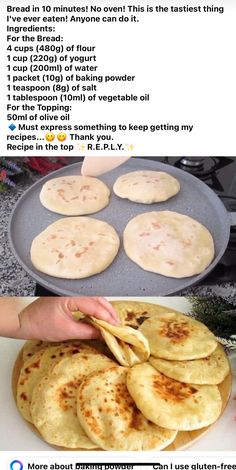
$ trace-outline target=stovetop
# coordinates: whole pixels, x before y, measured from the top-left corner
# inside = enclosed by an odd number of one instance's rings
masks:
[[[225,157],[194,157],[190,158],[184,157],[180,158],[174,157],[144,157],[175,166],[183,170],[188,172],[197,177],[207,184],[220,198],[228,211],[232,212],[236,212],[236,157],[231,158]],[[221,283],[230,282],[236,283],[236,225],[231,227],[229,243],[224,255],[216,267],[201,283],[201,285],[217,284]]]
[[[184,157],[180,158],[176,157],[150,157],[134,157],[137,158],[143,158],[162,162],[179,168],[192,174],[200,179],[212,189],[220,198],[228,211],[236,213],[236,157],[231,158],[225,157]],[[226,298],[230,297],[232,303],[235,299],[236,285],[236,225],[231,227],[229,243],[227,248],[221,260],[216,267],[201,283],[186,290],[180,295],[194,295],[195,292],[198,295],[215,295],[215,289],[217,289],[217,293]],[[45,289],[37,284],[35,295],[49,295]],[[73,162],[82,160],[81,157],[77,158],[73,158]]]

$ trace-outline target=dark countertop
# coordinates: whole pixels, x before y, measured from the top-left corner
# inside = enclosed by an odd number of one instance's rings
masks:
[[[26,175],[22,175],[19,180],[15,189],[10,189],[4,192],[0,192],[0,257],[1,261],[0,266],[0,296],[34,296],[36,284],[16,260],[11,250],[8,238],[8,223],[10,215],[16,202],[21,196],[33,183],[31,179]],[[218,295],[235,301],[235,285],[232,283],[225,283],[220,285],[208,286],[205,280],[205,285],[203,286],[199,285],[185,290],[175,295],[181,295],[185,296],[192,295],[207,296]],[[47,295],[39,291],[36,295]],[[36,176],[35,180],[40,179],[40,176]],[[95,291],[92,295],[96,295]]]
[[[12,188],[0,193],[0,204],[1,208],[0,225],[0,256],[1,260],[0,273],[0,281],[1,279],[0,292],[0,296],[34,296],[35,283],[23,269],[12,254],[8,238],[8,223],[10,215],[16,202],[21,196],[32,184],[32,180],[27,176],[22,175],[16,187],[17,188]]]

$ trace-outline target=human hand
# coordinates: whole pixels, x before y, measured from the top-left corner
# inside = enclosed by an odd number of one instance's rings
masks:
[[[60,341],[72,339],[85,339],[100,338],[100,333],[93,326],[82,321],[75,321],[73,318],[73,312],[79,311],[89,316],[93,316],[106,321],[115,325],[119,325],[119,319],[112,305],[105,299],[101,297],[43,297],[38,299],[26,307],[19,315],[20,328],[16,337],[24,339],[39,339],[45,341]]]

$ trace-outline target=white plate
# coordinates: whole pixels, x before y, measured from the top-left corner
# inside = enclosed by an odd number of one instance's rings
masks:
[[[57,452],[36,436],[30,429],[21,417],[17,409],[12,395],[11,380],[12,370],[18,353],[25,341],[4,338],[0,338],[0,375],[1,379],[0,400],[0,451],[52,451]],[[231,451],[236,450],[236,401],[232,399],[236,394],[236,352],[230,357],[234,375],[233,388],[231,397],[223,415],[217,423],[206,435],[193,445],[186,450],[191,451]],[[144,298],[130,297],[122,297],[122,300],[136,300],[146,302],[156,303],[174,308],[183,312],[187,312],[189,304],[187,299],[179,297]],[[29,302],[33,300],[28,298]]]

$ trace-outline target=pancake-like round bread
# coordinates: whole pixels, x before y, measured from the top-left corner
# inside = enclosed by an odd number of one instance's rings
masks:
[[[174,360],[170,361],[163,359],[161,359],[150,356],[149,361],[154,368],[168,377],[186,383],[197,384],[216,385],[221,383],[225,378],[229,372],[229,362],[225,353],[222,347],[218,346],[217,347],[210,356],[200,359],[185,361],[178,361]]]
[[[51,444],[72,449],[84,448],[91,449],[98,447],[88,437],[81,426],[77,414],[77,394],[78,388],[85,377],[92,372],[113,366],[114,362],[105,356],[94,351],[92,352],[88,350],[63,359],[51,370],[50,374],[44,376],[34,389],[31,404],[31,412],[33,423],[46,441]]]
[[[175,429],[184,431],[188,431],[202,428],[215,422],[220,415],[222,407],[221,396],[217,386],[213,385],[201,385],[185,384],[167,377],[156,370],[148,363],[135,366],[128,371],[127,378],[127,387],[138,408],[146,418],[158,425],[168,429]]]
[[[148,359],[150,355],[150,351],[148,341],[142,333],[128,326],[115,326],[107,322],[98,319],[94,317],[90,317],[89,322],[93,324],[101,333],[108,347],[121,365],[128,366],[132,366],[137,363],[144,362]]]
[[[170,312],[153,316],[143,322],[139,329],[148,340],[150,348],[150,352],[152,356],[165,359],[182,361],[183,360],[190,360],[203,358],[209,356],[217,348],[217,342],[215,337],[207,327],[202,323],[188,316],[178,313]]]
[[[94,351],[91,347],[82,342],[76,341],[75,342],[62,344],[59,346],[52,346],[37,352],[24,363],[19,376],[17,387],[17,406],[21,414],[27,421],[32,422],[32,416],[31,418],[30,408],[33,390],[42,377],[47,374],[50,369],[58,362],[65,357],[70,356],[79,352]]]
[[[75,344],[76,340],[75,338],[74,340],[70,340],[62,342],[63,341],[57,342],[49,342],[38,340],[27,340],[24,345],[22,350],[23,362],[25,362],[37,352],[43,349],[47,349],[49,347],[61,346],[69,344]],[[110,357],[111,353],[106,344],[104,341],[95,339],[90,339],[92,340],[83,340],[83,344],[86,344],[94,348],[99,352]],[[85,317],[84,313],[81,319]]]
[[[115,309],[123,326],[129,326],[137,330],[143,322],[148,318],[154,315],[158,314],[173,311],[170,308],[165,306],[143,302],[126,300],[120,300],[116,301],[111,301],[111,303]]]
[[[52,211],[63,215],[74,216],[84,215],[98,212],[102,209],[107,206],[109,202],[110,190],[103,182],[96,178],[85,176],[75,175],[73,176],[65,176],[51,179],[44,184],[40,193],[40,200],[43,206]]]
[[[23,348],[22,352],[23,358],[23,362],[25,362],[30,358],[37,352],[50,346],[55,346],[59,344],[57,343],[50,343],[39,340],[27,340],[24,345]]]
[[[96,219],[85,217],[69,217],[58,220],[49,226],[33,240],[31,248],[31,259],[34,266],[40,271],[52,276],[67,279],[76,279],[85,278],[104,271],[113,261],[118,251],[120,242],[117,234],[113,227],[105,222]]]
[[[132,201],[140,203],[150,204],[167,200],[178,193],[180,189],[180,185],[177,179],[165,172],[151,171],[134,171],[120,176],[116,181],[113,187],[114,193],[121,198],[126,198]]]
[[[179,213],[168,211],[162,211],[158,212],[149,212],[140,214],[129,221],[124,231],[124,248],[127,255],[131,260],[145,270],[160,274],[166,276],[176,278],[183,278],[195,275],[204,271],[209,265],[214,257],[214,242],[210,233],[207,228],[197,221],[190,217]]]
[[[173,441],[176,436],[176,431],[172,431],[158,427],[144,418],[137,408],[126,387],[126,377],[128,369],[121,367],[114,367],[92,374],[84,379],[80,387],[77,398],[77,412],[81,424],[88,436],[100,447],[105,450],[124,451],[161,450]]]

